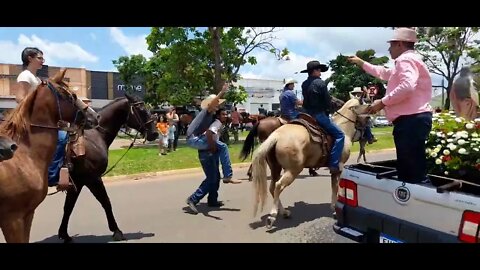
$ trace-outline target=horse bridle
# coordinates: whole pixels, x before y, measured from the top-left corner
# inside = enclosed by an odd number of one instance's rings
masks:
[[[47,85],[50,90],[51,90],[55,97],[60,120],[58,121],[57,126],[42,125],[31,123],[30,125],[33,127],[45,128],[50,129],[59,129],[64,130],[69,132],[73,132],[77,131],[81,129],[85,126],[87,121],[86,112],[90,107],[85,103],[85,107],[81,109],[77,106],[76,102],[77,98],[76,96],[70,94],[70,93],[66,88],[59,85],[57,86],[65,93],[67,93],[68,101],[77,108],[77,111],[73,122],[76,126],[76,120],[79,113],[83,113],[85,117],[84,122],[76,128],[70,128],[70,124],[68,122],[64,121],[62,115],[60,107],[60,98],[63,98],[59,91],[51,82],[47,81],[42,81],[42,85]]]
[[[354,136],[358,133],[356,132],[360,132],[360,137],[362,136],[365,131],[366,126],[360,125],[359,126],[359,121],[354,121],[342,114],[337,110],[334,114],[336,113],[349,121],[353,123],[354,123],[355,127],[355,131],[354,135],[352,139],[356,137]],[[358,118],[358,117],[362,115],[357,113],[353,110],[351,110],[356,116],[357,120]]]

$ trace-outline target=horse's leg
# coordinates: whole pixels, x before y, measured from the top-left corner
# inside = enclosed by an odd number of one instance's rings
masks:
[[[10,220],[3,222],[1,226],[4,237],[7,243],[27,243],[26,237],[24,236],[25,228],[24,218],[18,218],[16,219]]]
[[[68,227],[69,219],[73,210],[77,200],[84,185],[82,184],[75,183],[75,182],[79,182],[78,181],[74,181],[74,182],[76,186],[76,190],[72,189],[68,189],[66,196],[63,209],[64,211],[61,224],[58,231],[58,238],[64,240],[64,243],[68,243],[72,242],[73,238],[69,236],[68,231]]]
[[[268,158],[271,175],[272,180],[271,180],[269,189],[273,199],[274,193],[276,185],[276,184],[280,178],[282,169],[281,165],[274,159],[272,159],[272,157],[274,158],[274,151],[270,152]],[[279,200],[278,205],[278,210],[279,214],[283,216],[285,218],[289,218],[290,216],[290,211],[285,209],[284,208],[281,202],[281,200]]]
[[[276,219],[277,214],[281,204],[279,196],[284,189],[292,183],[301,171],[301,170],[293,172],[289,169],[285,169],[285,173],[281,176],[280,180],[275,183],[275,186],[273,200],[273,206],[269,216],[267,220],[267,228],[271,228]]]
[[[87,184],[87,186],[94,196],[100,203],[104,209],[106,214],[110,231],[113,232],[113,240],[116,241],[127,240],[124,236],[122,231],[119,229],[114,216],[111,203],[107,193],[103,182],[101,178],[97,178]]]
[[[249,181],[252,181],[252,164],[250,164],[247,174],[248,178],[249,176]]]
[[[339,173],[331,174],[331,187],[332,191],[331,200],[331,208],[333,212],[333,217],[335,218],[336,216],[335,207],[336,201],[337,203],[338,188],[339,180],[341,173],[341,172]]]
[[[33,221],[34,213],[34,211],[32,211],[26,215],[24,219],[24,235],[26,239],[26,243],[29,243],[30,234],[31,230],[31,226]]]

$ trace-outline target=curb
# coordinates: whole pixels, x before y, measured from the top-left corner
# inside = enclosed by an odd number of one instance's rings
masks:
[[[183,174],[191,174],[203,172],[202,167],[196,167],[198,168],[193,168],[173,170],[162,171],[133,174],[104,177],[102,178],[103,182],[117,182],[122,181],[133,180],[137,181],[143,178],[151,178],[159,176],[165,176]],[[232,168],[247,168],[250,166],[250,162],[245,162],[243,163],[238,163],[232,164]],[[395,151],[395,148],[385,149],[368,151],[365,153],[379,153],[384,152]],[[354,153],[359,153],[357,152],[352,152],[351,155]]]

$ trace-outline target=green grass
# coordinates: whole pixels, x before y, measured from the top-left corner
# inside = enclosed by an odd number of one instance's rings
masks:
[[[144,146],[136,148],[132,148],[111,172],[107,176],[123,175],[147,172],[165,171],[169,170],[193,168],[200,167],[197,155],[197,151],[181,143],[176,151],[169,153],[165,156],[158,156],[159,151],[156,145],[152,146]],[[374,128],[372,130],[378,141],[371,145],[366,146],[367,151],[394,148],[392,133],[392,127]],[[243,142],[235,144],[230,144],[229,149],[232,163],[238,163],[243,162],[238,158]],[[109,150],[109,167],[117,161],[126,151],[126,149]],[[358,143],[353,143],[352,152],[358,152],[359,147]],[[249,132],[244,132],[240,137],[245,137]],[[249,162],[250,158],[244,161]]]

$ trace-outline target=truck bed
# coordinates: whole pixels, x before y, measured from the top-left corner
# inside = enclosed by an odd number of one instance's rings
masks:
[[[367,164],[346,165],[340,179],[349,186],[342,189],[341,185],[339,200],[336,205],[337,219],[334,230],[338,233],[360,242],[378,242],[382,240],[396,242],[459,242],[459,229],[462,225],[465,211],[471,211],[480,217],[480,204],[479,187],[466,183],[461,180],[451,180],[445,179],[440,176],[429,175],[431,182],[414,184],[399,181],[396,175],[396,160],[390,160]],[[478,222],[472,225],[473,235],[478,234]],[[341,196],[350,198],[350,203],[340,199]],[[457,184],[461,182],[461,189]]]

